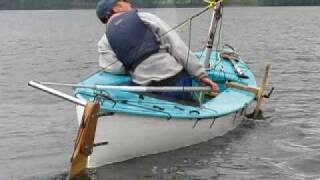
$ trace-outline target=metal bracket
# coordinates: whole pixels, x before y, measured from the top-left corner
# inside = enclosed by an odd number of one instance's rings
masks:
[[[99,112],[98,117],[111,116],[115,115],[114,114],[114,112]]]
[[[214,117],[210,126],[210,128],[212,128],[216,120],[216,117]]]
[[[194,124],[193,126],[193,130],[194,129],[200,120],[201,119],[197,119]]]
[[[94,143],[93,147],[96,147],[108,145],[110,143],[107,141],[104,142]]]
[[[270,91],[262,97],[266,98],[270,98],[275,88],[273,86]]]

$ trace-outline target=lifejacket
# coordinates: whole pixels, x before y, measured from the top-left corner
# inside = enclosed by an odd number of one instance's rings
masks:
[[[114,51],[118,59],[122,62],[125,67],[127,71],[132,71],[144,60],[151,55],[159,51],[160,47],[159,41],[157,37],[144,23],[139,17],[136,10],[130,10],[132,11],[125,12],[119,15],[112,17],[107,24],[107,28],[106,35],[113,51]]]

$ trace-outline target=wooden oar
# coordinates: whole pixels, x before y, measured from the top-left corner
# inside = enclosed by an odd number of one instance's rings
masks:
[[[260,85],[260,87],[256,87],[248,86],[241,84],[230,82],[228,82],[224,85],[228,88],[235,88],[248,91],[254,93],[256,96],[256,101],[257,101],[254,113],[253,118],[257,118],[259,114],[260,110],[260,108],[262,101],[265,96],[266,85],[267,83],[269,73],[270,65],[271,64],[267,64],[265,68],[264,78],[263,79]]]

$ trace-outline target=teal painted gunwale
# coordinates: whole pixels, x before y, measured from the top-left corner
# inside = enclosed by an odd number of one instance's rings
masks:
[[[139,94],[135,93],[114,90],[110,91],[96,90],[84,88],[75,88],[74,92],[77,97],[82,98],[88,101],[92,101],[97,93],[108,93],[114,101],[105,99],[100,101],[102,112],[111,112],[125,114],[142,116],[159,117],[169,119],[173,118],[182,119],[209,119],[216,118],[240,111],[248,105],[254,100],[255,96],[253,93],[233,88],[224,89],[223,85],[225,78],[231,81],[241,83],[252,86],[256,86],[256,81],[254,76],[243,60],[239,60],[239,65],[245,70],[245,74],[250,78],[246,79],[239,79],[236,75],[231,64],[228,60],[224,59],[217,66],[216,70],[210,69],[207,70],[209,77],[217,82],[222,92],[216,97],[212,99],[208,99],[199,107],[185,105],[165,100],[162,100],[147,96],[142,96],[145,98],[141,100]],[[131,80],[129,76],[121,75],[116,75],[101,71],[98,71],[80,82],[81,85],[127,85]],[[218,62],[217,53],[213,52],[211,55],[210,63],[214,64]],[[204,60],[200,57],[202,53],[201,52],[193,53],[200,58],[200,62]],[[222,65],[225,73],[218,71]]]

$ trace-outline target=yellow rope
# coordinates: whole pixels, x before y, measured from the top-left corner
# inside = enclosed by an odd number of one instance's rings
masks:
[[[182,28],[192,19],[190,18],[189,18],[183,22],[181,22],[183,23],[179,25],[176,29],[177,32],[182,32]]]
[[[217,0],[219,1],[215,0],[204,0],[204,2],[208,3],[208,6],[206,7],[213,8],[218,4],[223,2],[225,0]]]

